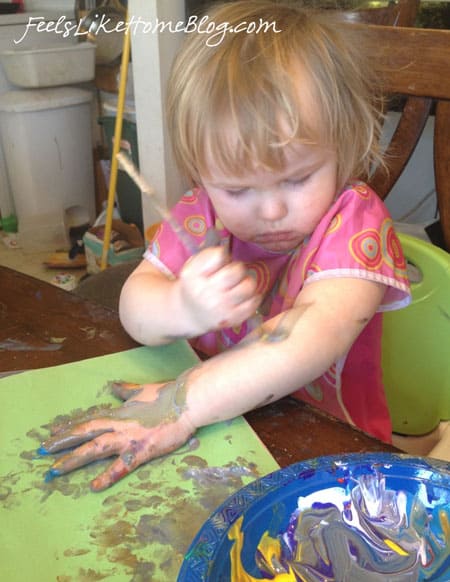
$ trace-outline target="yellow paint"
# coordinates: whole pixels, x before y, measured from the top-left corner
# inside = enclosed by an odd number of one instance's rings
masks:
[[[407,552],[397,544],[393,541],[389,539],[384,539],[384,541],[387,546],[398,554],[402,556],[408,556],[408,552]]]
[[[439,511],[439,519],[445,539],[447,543],[450,543],[450,523],[449,514],[443,509]]]
[[[231,582],[257,582],[268,578],[256,578],[248,574],[242,566],[241,555],[244,543],[244,535],[241,529],[243,520],[242,515],[233,525],[230,529],[228,535],[229,539],[234,542],[230,552],[231,568]],[[271,537],[266,530],[259,543],[258,549],[265,561],[269,566],[274,563],[274,560],[280,561],[281,555],[281,546],[279,540]],[[450,542],[450,519],[449,514],[443,510],[439,512],[439,518],[446,542]],[[296,582],[298,579],[289,565],[289,572],[281,574],[272,573],[274,576],[269,579],[279,582]],[[410,554],[391,539],[387,538],[382,541],[391,549],[401,556],[407,556]]]
[[[263,578],[256,578],[248,574],[243,567],[240,558],[244,542],[243,535],[241,530],[243,515],[232,525],[228,533],[228,538],[234,543],[230,552],[231,570],[231,582],[260,582]],[[271,565],[273,556],[279,559],[281,555],[281,547],[279,541],[269,536],[268,532],[265,532],[258,546],[258,549],[264,557],[267,563]],[[277,574],[269,579],[279,582],[297,582],[297,578],[289,565],[289,573]]]

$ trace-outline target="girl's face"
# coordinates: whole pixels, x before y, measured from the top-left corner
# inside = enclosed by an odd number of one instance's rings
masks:
[[[248,171],[244,177],[237,179],[224,175],[211,165],[209,169],[210,176],[202,181],[218,216],[226,228],[239,239],[256,244],[269,251],[286,252],[294,249],[308,236],[312,233],[335,199],[337,186],[337,162],[335,152],[319,147],[301,144],[290,148],[286,157],[287,163],[281,171],[271,171],[256,168]]]

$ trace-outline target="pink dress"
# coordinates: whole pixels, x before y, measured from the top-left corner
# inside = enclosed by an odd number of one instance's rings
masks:
[[[410,300],[409,286],[403,253],[387,210],[376,194],[365,183],[357,182],[346,187],[336,199],[311,236],[296,249],[287,253],[268,251],[254,244],[241,241],[228,232],[217,217],[205,191],[198,189],[188,192],[173,209],[172,214],[198,247],[203,243],[208,228],[215,227],[233,259],[243,261],[258,283],[258,292],[264,294],[270,307],[266,320],[291,307],[303,286],[320,279],[338,277],[355,277],[386,284],[386,293],[377,313],[359,336],[346,356],[335,362],[323,376],[294,392],[295,396],[387,442],[391,442],[391,424],[382,382],[381,355],[382,312],[406,306]],[[175,235],[167,223],[162,223],[144,256],[169,276],[177,276],[190,254]],[[236,344],[251,331],[245,322],[239,326],[208,333],[191,341],[193,347],[209,355],[214,355]]]

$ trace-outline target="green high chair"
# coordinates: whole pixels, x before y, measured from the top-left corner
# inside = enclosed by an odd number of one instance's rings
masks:
[[[405,435],[423,435],[435,429],[441,421],[450,419],[450,254],[436,246],[411,236],[399,232],[399,237],[410,269],[415,275],[410,275],[412,295],[412,302],[407,308],[383,314],[382,361],[384,384],[394,432]]]

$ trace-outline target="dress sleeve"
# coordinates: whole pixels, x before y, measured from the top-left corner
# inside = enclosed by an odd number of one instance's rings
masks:
[[[186,193],[171,211],[172,216],[190,239],[194,248],[199,248],[204,241],[208,228],[214,224],[214,215],[206,193],[199,189],[195,189]],[[157,229],[143,257],[148,260],[169,277],[177,276],[182,267],[192,254],[182,242],[167,222],[163,220]]]
[[[307,245],[305,259],[303,263],[303,278],[305,284],[324,278],[337,277],[357,277],[381,283],[387,287],[380,311],[396,309],[407,305],[410,301],[410,292],[405,259],[400,242],[395,232],[392,220],[383,202],[366,184],[358,183],[345,189],[316,229]]]

